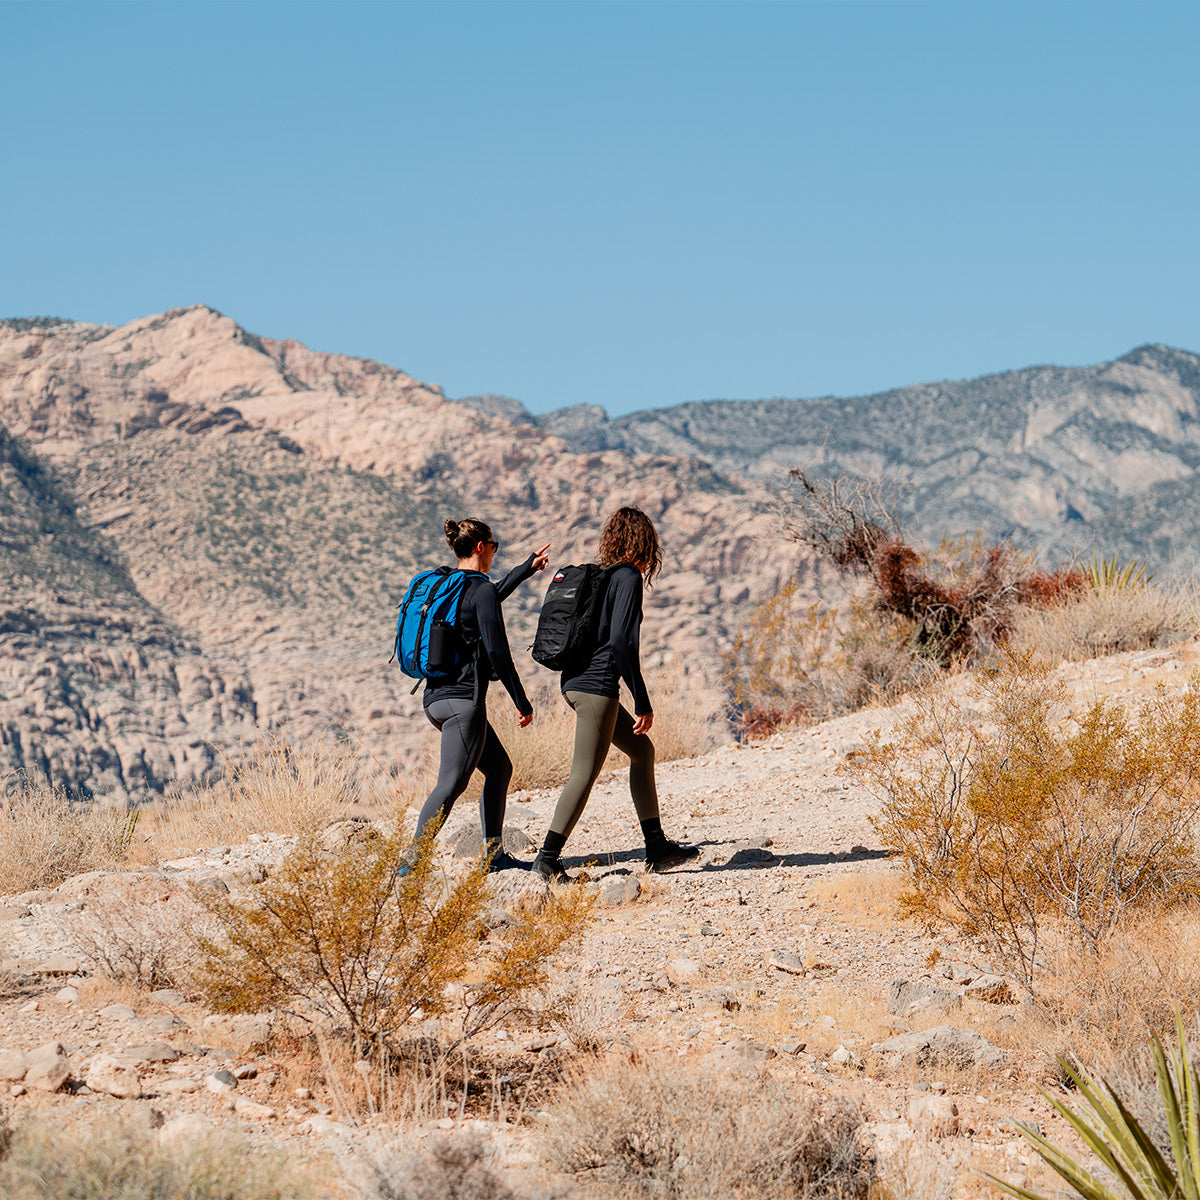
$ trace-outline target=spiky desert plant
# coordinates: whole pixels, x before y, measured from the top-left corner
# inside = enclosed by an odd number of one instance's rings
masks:
[[[1093,589],[1097,591],[1107,589],[1126,590],[1139,588],[1151,582],[1156,574],[1147,565],[1134,557],[1123,561],[1117,553],[1104,557],[1094,551],[1091,560],[1077,564],[1077,568],[1088,580]]]
[[[1027,1123],[1018,1125],[1022,1134],[1045,1161],[1084,1200],[1200,1200],[1200,1079],[1192,1062],[1181,1016],[1177,1016],[1177,1043],[1168,1051],[1156,1035],[1152,1040],[1154,1067],[1171,1147],[1169,1160],[1111,1086],[1084,1070],[1060,1059],[1064,1073],[1073,1081],[1084,1103],[1079,1112],[1045,1093],[1047,1100],[1089,1147],[1116,1183],[1115,1188]],[[1040,1194],[989,1175],[998,1188],[1023,1200],[1048,1200]]]

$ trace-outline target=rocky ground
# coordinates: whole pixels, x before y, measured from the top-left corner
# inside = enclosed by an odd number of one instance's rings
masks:
[[[616,1054],[659,1052],[679,1057],[703,1073],[761,1072],[822,1093],[845,1093],[863,1102],[882,1155],[912,1143],[960,1164],[989,1167],[1017,1180],[1038,1170],[1012,1122],[1035,1121],[1053,1137],[1065,1131],[1035,1086],[1046,1079],[1051,1056],[1032,1035],[1015,985],[973,944],[932,934],[893,916],[899,880],[870,824],[878,803],[838,770],[871,730],[890,728],[905,708],[867,710],[750,746],[727,745],[704,757],[660,766],[659,781],[666,830],[703,848],[698,865],[662,876],[646,875],[626,783],[619,770],[602,777],[566,853],[570,868],[586,871],[600,897],[598,917],[581,947],[563,963],[559,997],[570,996],[575,1023],[511,1026],[484,1038],[476,1053],[524,1083],[540,1070],[549,1078],[575,1053],[570,1039],[595,1038]],[[264,831],[247,845],[216,847],[136,872],[76,877],[57,888],[0,900],[0,963],[9,984],[0,1001],[0,1076],[12,1118],[36,1113],[54,1122],[89,1124],[110,1113],[132,1114],[169,1139],[199,1128],[235,1129],[315,1161],[337,1158],[353,1123],[314,1057],[280,1042],[264,1018],[217,1018],[175,991],[138,989],[109,982],[88,950],[87,923],[98,911],[161,911],[164,929],[181,881],[202,882],[219,890],[247,888],[280,863],[289,841]],[[513,1170],[538,1171],[537,1130],[553,1088],[507,1089],[499,1083],[490,1115],[449,1101],[447,1113],[427,1110],[403,1126],[407,1139],[472,1123],[496,1138]],[[1101,694],[1137,700],[1159,685],[1180,690],[1200,659],[1192,644],[1065,666],[1062,675],[1083,700]],[[510,849],[529,859],[548,822],[556,796],[548,791],[513,795],[508,818]],[[470,850],[476,817],[463,806],[443,830],[440,854],[451,872]],[[534,884],[524,871],[497,875],[497,904],[509,903]],[[977,1191],[979,1178],[963,1173],[960,1187]]]

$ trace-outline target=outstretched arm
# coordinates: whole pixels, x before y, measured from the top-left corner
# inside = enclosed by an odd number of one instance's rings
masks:
[[[539,550],[530,554],[524,562],[511,570],[496,586],[496,590],[501,601],[505,600],[520,584],[531,577],[534,573],[544,570],[549,561],[548,552],[551,544],[547,544]]]

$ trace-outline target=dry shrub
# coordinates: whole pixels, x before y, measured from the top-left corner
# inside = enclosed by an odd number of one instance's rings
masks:
[[[717,1077],[674,1060],[624,1062],[608,1060],[577,1079],[555,1106],[547,1136],[548,1152],[557,1169],[577,1173],[585,1194],[668,1200],[722,1200],[733,1195],[748,1200],[770,1200],[808,1196],[865,1198],[873,1179],[873,1163],[862,1146],[863,1115],[857,1106],[845,1100],[807,1101],[775,1080],[730,1075]]]
[[[965,1152],[959,1147],[947,1148],[945,1143],[925,1137],[915,1137],[898,1146],[894,1152],[880,1158],[874,1200],[952,1200],[956,1184],[965,1169]]]
[[[187,983],[196,968],[196,948],[192,937],[204,927],[204,913],[186,893],[176,891],[133,900],[116,896],[89,900],[83,912],[66,914],[59,919],[59,929],[68,942],[107,978],[149,988],[178,987]]]
[[[985,718],[946,689],[931,689],[914,698],[912,713],[891,742],[876,734],[846,767],[883,801],[875,824],[885,844],[898,852],[910,876],[905,911],[936,921],[947,920],[1012,963],[1032,991],[1048,926],[1094,955],[1128,912],[1160,910],[1200,891],[1200,861],[1192,826],[1200,801],[1200,678],[1174,698],[1161,690],[1135,714],[1116,701],[1097,701],[1082,715],[1071,715],[1064,690],[1033,659],[1009,656],[996,674],[977,681],[967,699],[986,711]]]
[[[106,808],[90,801],[72,800],[61,788],[20,775],[9,780],[0,801],[0,895],[56,886],[73,875],[87,871],[113,869],[126,861],[138,813]]]
[[[53,1127],[37,1120],[25,1123],[14,1131],[0,1160],[0,1194],[7,1200],[165,1200],[181,1197],[193,1200],[297,1200],[327,1194],[323,1178],[294,1164],[282,1153],[258,1145],[252,1150],[240,1139],[218,1134],[185,1145],[159,1146],[150,1130],[109,1120],[85,1131]]]
[[[376,1152],[359,1146],[352,1161],[351,1176],[356,1194],[362,1200],[519,1200],[533,1197],[529,1190],[515,1191],[499,1173],[495,1150],[490,1141],[477,1131],[437,1137],[416,1151],[399,1140]]]
[[[1049,661],[1080,660],[1126,651],[1152,648],[1171,638],[1200,633],[1200,613],[1194,593],[1181,587],[1171,588],[1148,584],[1136,587],[1106,587],[1077,593],[1067,603],[1047,608],[1028,608],[1020,610],[1014,619],[1010,645],[1017,653],[1029,650]]]
[[[590,917],[592,901],[579,886],[556,891],[537,913],[527,914],[485,948],[483,918],[489,903],[488,876],[480,864],[452,883],[434,871],[432,852],[436,830],[430,830],[412,853],[406,835],[397,831],[329,853],[303,838],[279,870],[244,900],[195,891],[196,897],[214,917],[220,933],[198,938],[204,957],[199,983],[210,1005],[221,1011],[285,1010],[302,1019],[324,1021],[348,1032],[357,1046],[395,1049],[402,1032],[418,1015],[438,1016],[460,1006],[463,1040],[498,1022],[545,982],[552,959],[568,943],[580,935]]]
[[[1175,1028],[1177,1012],[1200,1014],[1200,909],[1191,904],[1173,912],[1151,913],[1114,931],[1096,955],[1066,944],[1047,955],[1047,967],[1040,984],[1038,1014],[1044,1029],[1040,1039],[1048,1053],[1069,1055],[1106,1072],[1133,1056],[1155,1036],[1167,1039]]]
[[[211,785],[184,796],[169,797],[145,811],[143,826],[150,832],[147,853],[160,859],[214,844],[245,842],[251,834],[270,832],[288,835],[306,834],[340,816],[359,801],[366,786],[363,765],[346,747],[331,747],[319,742],[298,748],[279,737],[263,737],[239,759],[227,761],[220,777]]]

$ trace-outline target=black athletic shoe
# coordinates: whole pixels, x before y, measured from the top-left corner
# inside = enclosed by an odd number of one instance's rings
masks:
[[[548,882],[568,880],[567,872],[559,857],[546,857],[540,850],[529,869],[540,876]]]
[[[648,870],[655,873],[666,871],[698,859],[700,855],[699,847],[689,846],[668,840],[655,846],[652,850],[648,848],[646,858]]]
[[[501,850],[494,854],[488,864],[488,872],[492,873],[512,869],[528,869],[528,864]]]

